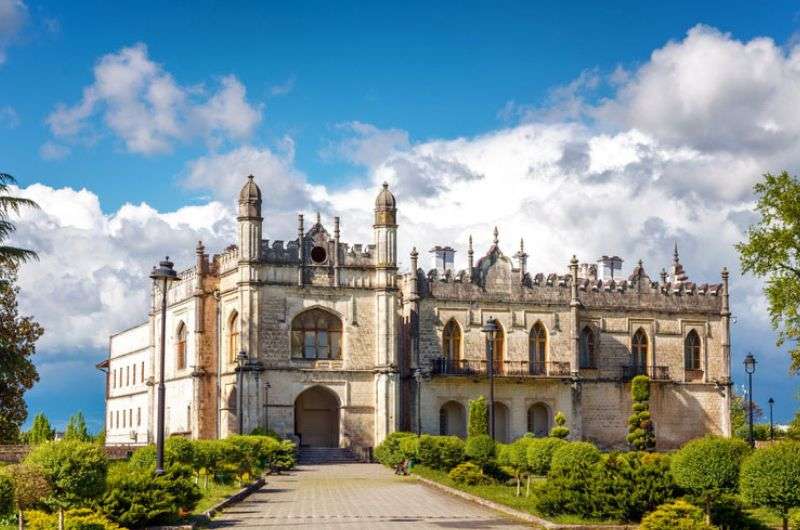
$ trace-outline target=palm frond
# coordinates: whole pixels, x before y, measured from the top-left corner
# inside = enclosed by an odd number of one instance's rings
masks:
[[[34,251],[27,249],[17,248],[19,247],[4,246],[0,245],[0,262],[10,262],[15,265],[28,262],[32,260],[37,261],[39,260],[38,254]]]

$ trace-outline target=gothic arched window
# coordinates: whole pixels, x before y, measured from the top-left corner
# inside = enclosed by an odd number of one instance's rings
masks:
[[[580,368],[596,368],[595,359],[595,337],[592,330],[588,325],[582,329],[580,340]]]
[[[546,352],[547,340],[545,328],[541,322],[536,322],[532,328],[529,337],[529,351],[530,373],[535,374],[541,374],[545,373]]]
[[[451,361],[458,361],[461,356],[461,330],[458,324],[454,319],[450,319],[444,327],[442,340],[444,357]]]
[[[700,338],[695,330],[691,330],[686,337],[684,345],[685,363],[685,369],[690,370],[701,370],[701,343]]]
[[[292,321],[292,356],[297,358],[314,359],[336,359],[341,357],[342,322],[337,316],[327,311],[318,308],[314,308],[298,314]]]
[[[643,329],[639,328],[634,335],[632,341],[632,348],[633,365],[639,367],[644,367],[647,365],[648,351],[648,341],[646,333]]]
[[[180,370],[186,368],[186,348],[187,334],[186,325],[182,322],[180,322],[177,329],[176,338],[176,367]]]
[[[233,311],[228,320],[228,357],[230,363],[235,363],[240,347],[240,325],[237,311]]]

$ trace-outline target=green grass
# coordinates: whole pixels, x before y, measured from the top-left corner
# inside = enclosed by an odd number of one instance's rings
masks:
[[[522,496],[516,496],[516,487],[499,484],[476,486],[470,486],[457,483],[450,479],[446,472],[436,470],[423,466],[418,465],[413,467],[412,473],[452,488],[457,489],[512,508],[561,524],[617,524],[621,522],[610,520],[595,520],[582,518],[574,515],[562,515],[554,517],[547,517],[536,511],[534,507],[534,496],[524,497],[524,483]],[[533,480],[538,482],[545,481],[544,477]]]
[[[201,481],[200,489],[203,496],[194,510],[192,514],[201,514],[209,509],[217,503],[239,491],[241,488],[238,483],[226,484],[219,484],[210,480],[208,488],[204,488]]]

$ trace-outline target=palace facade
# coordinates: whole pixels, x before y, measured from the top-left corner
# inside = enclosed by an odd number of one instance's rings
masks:
[[[620,278],[621,258],[604,256],[593,264],[580,264],[574,257],[561,273],[530,273],[523,244],[512,258],[502,253],[496,228],[494,244],[476,261],[470,239],[467,269],[455,272],[453,248],[434,247],[435,268],[426,273],[418,267],[417,250],[410,254],[411,272],[397,270],[397,204],[386,183],[375,201],[373,245],[348,244],[340,240],[339,217],[334,218],[331,233],[318,216],[312,224],[299,215],[296,238],[289,241],[262,239],[261,192],[251,175],[239,194],[238,242],[210,258],[201,242],[196,249],[196,262],[167,287],[167,313],[161,314],[161,288],[153,284],[148,321],[111,337],[109,357],[98,365],[107,375],[106,424],[108,444],[144,444],[154,442],[161,319],[166,318],[166,433],[196,438],[216,438],[261,427],[295,439],[302,445],[371,448],[396,429],[465,436],[468,401],[489,391],[484,323],[493,316],[500,326],[494,340],[496,438],[506,442],[527,433],[546,436],[558,411],[565,413],[571,438],[591,440],[603,447],[624,447],[631,407],[629,379],[643,373],[653,379],[651,405],[658,447],[666,450],[707,432],[730,436],[730,314],[727,271],[723,268],[720,284],[690,282],[675,251],[672,265],[651,280],[640,261],[629,276]]]

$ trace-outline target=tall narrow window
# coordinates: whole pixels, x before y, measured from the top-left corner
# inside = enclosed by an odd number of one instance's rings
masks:
[[[141,364],[141,376],[142,382],[144,382],[145,366],[144,360]]]
[[[495,334],[493,346],[494,371],[498,373],[504,372],[504,330],[501,324],[497,321],[497,330]]]
[[[648,353],[648,341],[647,336],[643,329],[639,328],[635,333],[632,340],[632,347],[633,365],[637,367],[644,367],[647,365]]]
[[[117,378],[116,380],[117,374],[117,373],[116,369],[113,369],[112,374],[112,379],[111,377],[112,383],[112,388],[116,388],[117,384]]]
[[[701,343],[700,338],[695,330],[691,330],[686,337],[684,345],[685,363],[685,369],[690,370],[701,370]]]
[[[119,428],[119,410],[115,411],[115,424],[116,428]]]
[[[134,364],[131,366],[132,370],[132,384],[135,385],[136,383],[136,364]]]
[[[178,325],[176,341],[176,367],[180,370],[186,368],[186,348],[187,332],[185,324],[182,322]]]
[[[580,368],[596,368],[595,359],[595,339],[594,334],[590,327],[587,326],[582,329],[580,340]]]
[[[529,337],[529,351],[530,373],[535,374],[545,374],[546,351],[547,341],[545,328],[541,322],[536,322],[532,328]]]
[[[137,426],[141,426],[141,407],[138,407],[137,410]]]
[[[293,357],[309,359],[337,359],[341,357],[342,322],[338,317],[328,311],[314,308],[299,314],[292,320],[292,332],[291,341]]]
[[[130,366],[126,366],[126,386],[129,386],[130,384]]]
[[[457,362],[461,356],[461,329],[455,320],[451,318],[445,326],[443,332],[443,352],[445,357],[450,361]]]
[[[240,347],[240,323],[237,311],[233,311],[228,320],[228,357],[230,363],[235,363]]]

